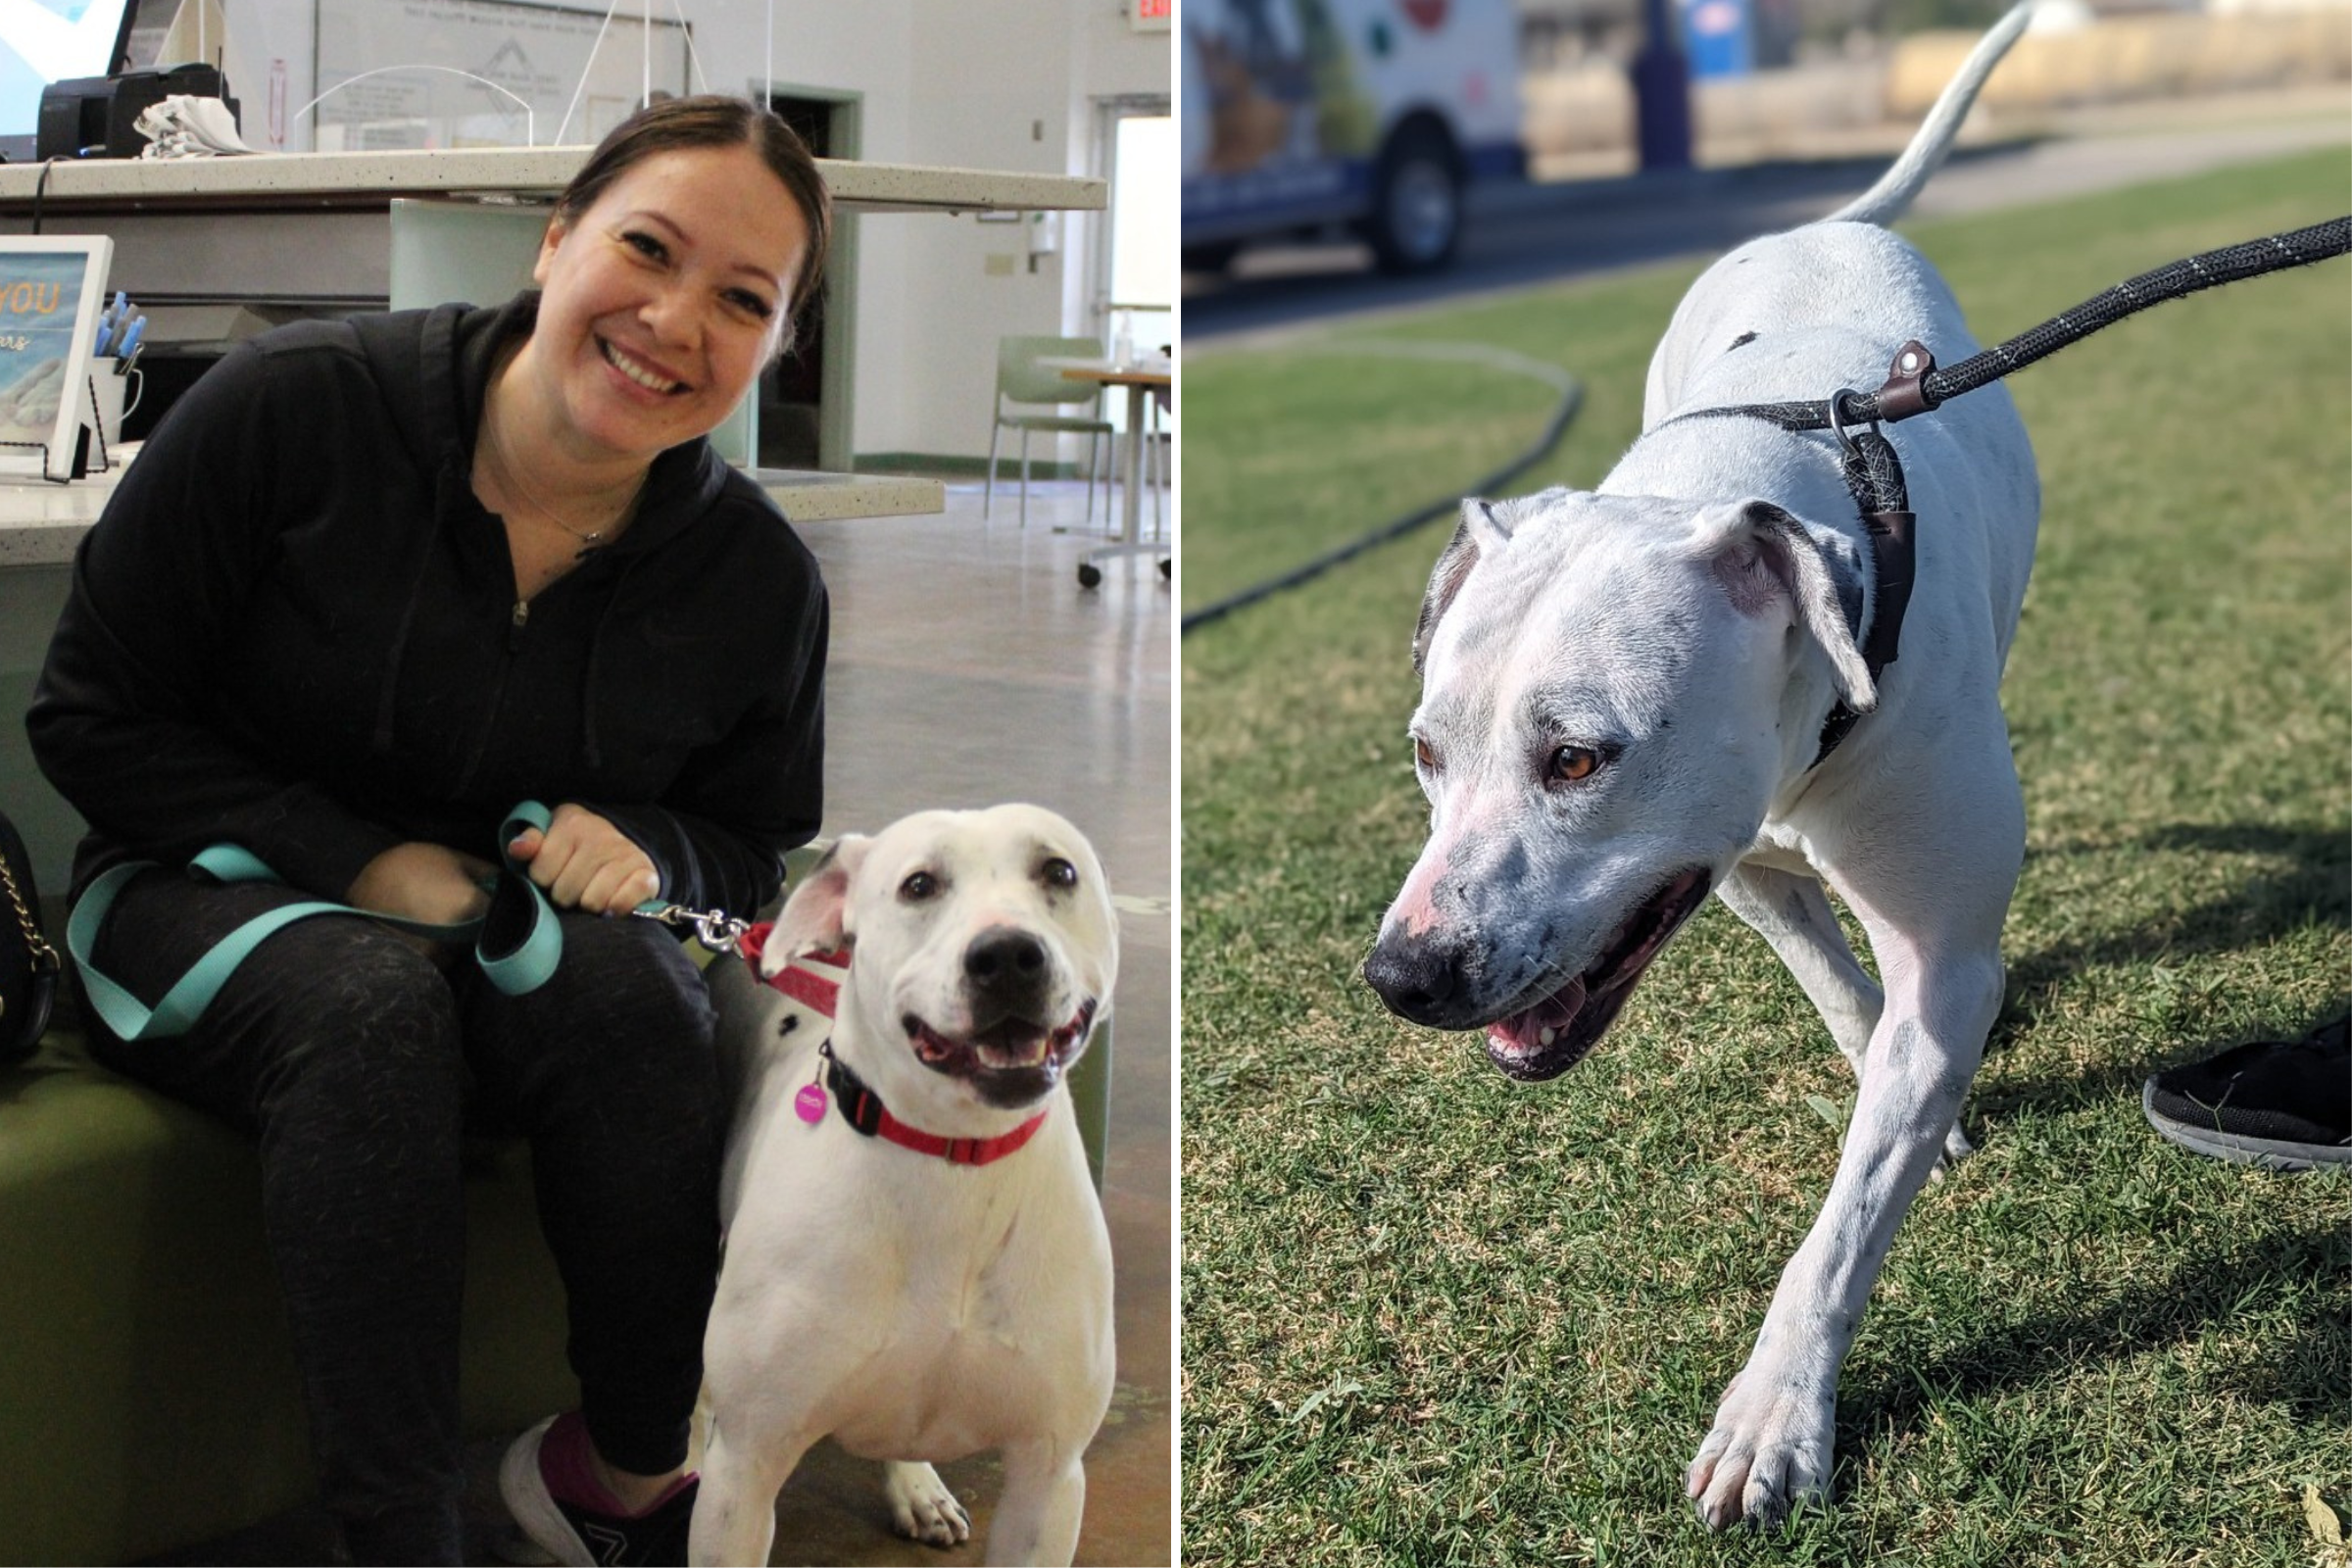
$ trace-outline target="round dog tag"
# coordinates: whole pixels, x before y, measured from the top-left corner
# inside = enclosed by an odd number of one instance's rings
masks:
[[[796,1112],[805,1123],[813,1124],[822,1119],[827,1106],[827,1094],[821,1086],[813,1082],[803,1087],[796,1095],[794,1103]]]

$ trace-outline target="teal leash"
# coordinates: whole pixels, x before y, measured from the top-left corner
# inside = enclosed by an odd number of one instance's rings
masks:
[[[150,1010],[91,963],[96,935],[123,884],[157,862],[134,862],[113,868],[96,880],[76,904],[68,922],[67,941],[92,1006],[116,1037],[128,1042],[183,1035],[195,1023],[244,958],[270,935],[294,921],[326,913],[355,914],[440,942],[474,941],[476,960],[492,985],[509,996],[525,994],[543,985],[556,969],[564,949],[560,921],[543,894],[507,851],[507,845],[525,828],[547,832],[552,815],[539,802],[525,801],[514,808],[500,828],[499,851],[503,867],[490,912],[477,919],[445,925],[418,921],[325,901],[300,903],[270,911],[237,928],[206,954]],[[261,858],[236,845],[215,845],[196,856],[190,867],[221,883],[282,881]],[[519,942],[493,952],[487,932],[501,893],[515,885],[527,896],[530,920]],[[657,899],[639,906],[635,913],[667,921],[675,907]]]

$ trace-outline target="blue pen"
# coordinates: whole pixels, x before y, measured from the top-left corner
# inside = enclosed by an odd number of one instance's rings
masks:
[[[122,356],[129,356],[135,352],[143,331],[147,318],[142,314],[133,316],[116,347],[115,353]]]
[[[110,344],[122,329],[128,307],[127,291],[118,290],[110,303],[102,313],[99,330],[93,352],[97,356],[107,355]]]

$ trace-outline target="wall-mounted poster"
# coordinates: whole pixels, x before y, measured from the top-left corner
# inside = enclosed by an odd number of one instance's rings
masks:
[[[90,417],[86,382],[111,261],[112,241],[103,235],[54,237],[10,236],[0,240],[0,474],[70,479],[80,425]]]
[[[596,143],[647,96],[692,92],[691,36],[668,0],[621,0],[610,9],[583,10],[508,0],[317,0],[315,149],[323,152]]]

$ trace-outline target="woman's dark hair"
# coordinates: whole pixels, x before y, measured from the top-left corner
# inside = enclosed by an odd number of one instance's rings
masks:
[[[808,249],[788,302],[778,355],[791,348],[800,307],[814,295],[821,281],[831,238],[832,213],[829,193],[807,143],[783,119],[746,98],[707,94],[655,101],[614,127],[597,146],[557,199],[553,217],[568,225],[591,207],[623,172],[649,158],[671,151],[714,147],[750,146],[790,193],[808,230]]]

